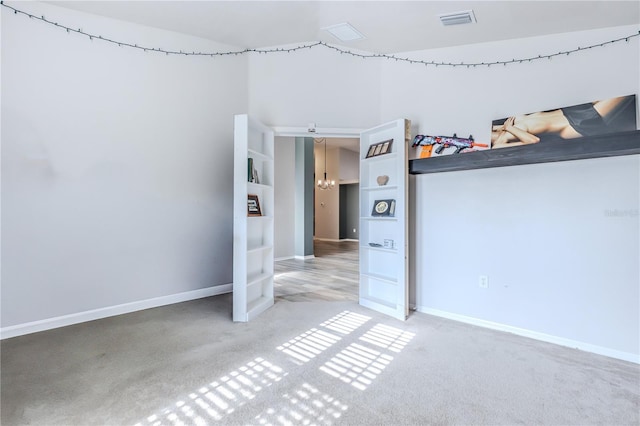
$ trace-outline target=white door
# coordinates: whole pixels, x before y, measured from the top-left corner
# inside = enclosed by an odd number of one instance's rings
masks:
[[[235,116],[234,129],[234,215],[233,268],[233,321],[249,322],[274,304],[274,131],[245,114]]]
[[[408,146],[410,137],[409,120],[399,119],[362,132],[360,136],[360,234],[359,259],[360,275],[359,304],[404,321],[409,313],[408,290]]]

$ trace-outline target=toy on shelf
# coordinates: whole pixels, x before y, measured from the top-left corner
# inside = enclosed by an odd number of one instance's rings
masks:
[[[473,147],[483,147],[488,148],[488,144],[480,143],[475,142],[471,134],[468,138],[459,138],[454,132],[453,136],[438,136],[416,135],[412,143],[412,147],[422,147],[419,158],[426,158],[431,157],[434,145],[436,145],[435,154],[441,155],[445,149],[452,146],[456,148],[453,154],[458,154],[464,152],[474,151]]]

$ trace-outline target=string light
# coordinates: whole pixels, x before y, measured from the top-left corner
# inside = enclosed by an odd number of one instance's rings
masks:
[[[265,54],[276,53],[290,53],[305,49],[311,49],[319,46],[333,50],[340,53],[364,59],[371,59],[380,58],[414,64],[423,65],[428,68],[429,66],[462,67],[490,66],[495,65],[507,65],[519,63],[536,61],[544,59],[550,60],[554,57],[580,52],[594,48],[616,43],[623,41],[628,42],[631,38],[640,37],[640,31],[634,34],[592,45],[545,55],[538,55],[534,57],[488,62],[467,62],[454,63],[441,61],[439,62],[413,59],[387,54],[379,54],[375,53],[367,54],[358,53],[319,41],[285,49],[278,48],[258,49],[247,48],[242,50],[215,52],[188,52],[167,50],[159,48],[141,46],[88,33],[80,29],[74,29],[46,19],[44,15],[38,16],[28,13],[5,4],[4,0],[0,0],[0,5],[13,11],[15,15],[20,14],[63,29],[68,33],[72,32],[88,37],[92,42],[94,38],[102,41],[120,46],[141,50],[145,52],[151,51],[167,55],[206,56],[212,57],[221,56],[241,55],[251,53]]]

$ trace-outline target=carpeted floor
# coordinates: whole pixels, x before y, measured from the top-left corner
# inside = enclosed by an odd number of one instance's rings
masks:
[[[291,302],[281,299],[256,322],[235,324],[231,320],[231,294],[162,307],[10,339],[2,341],[1,425],[76,425],[269,424],[402,425],[453,424],[638,425],[640,421],[640,366],[542,342],[416,313],[403,323],[348,302]]]

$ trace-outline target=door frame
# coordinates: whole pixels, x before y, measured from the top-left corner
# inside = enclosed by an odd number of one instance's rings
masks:
[[[340,128],[328,127],[324,128],[320,127],[315,127],[311,128],[311,123],[308,127],[297,127],[275,126],[269,126],[274,132],[274,137],[289,137],[293,138],[297,137],[318,138],[346,138],[359,139],[361,133],[366,129],[356,128]],[[311,255],[304,258],[313,258],[313,255]],[[350,181],[346,183],[355,183]],[[315,206],[314,208],[314,216],[315,214]],[[314,227],[315,225],[315,217],[314,220]]]
[[[354,128],[316,128],[311,132],[309,128],[299,127],[293,127],[271,126],[274,131],[275,136],[290,137],[311,137],[315,138],[319,137],[332,138],[360,138],[360,133],[366,129]]]

